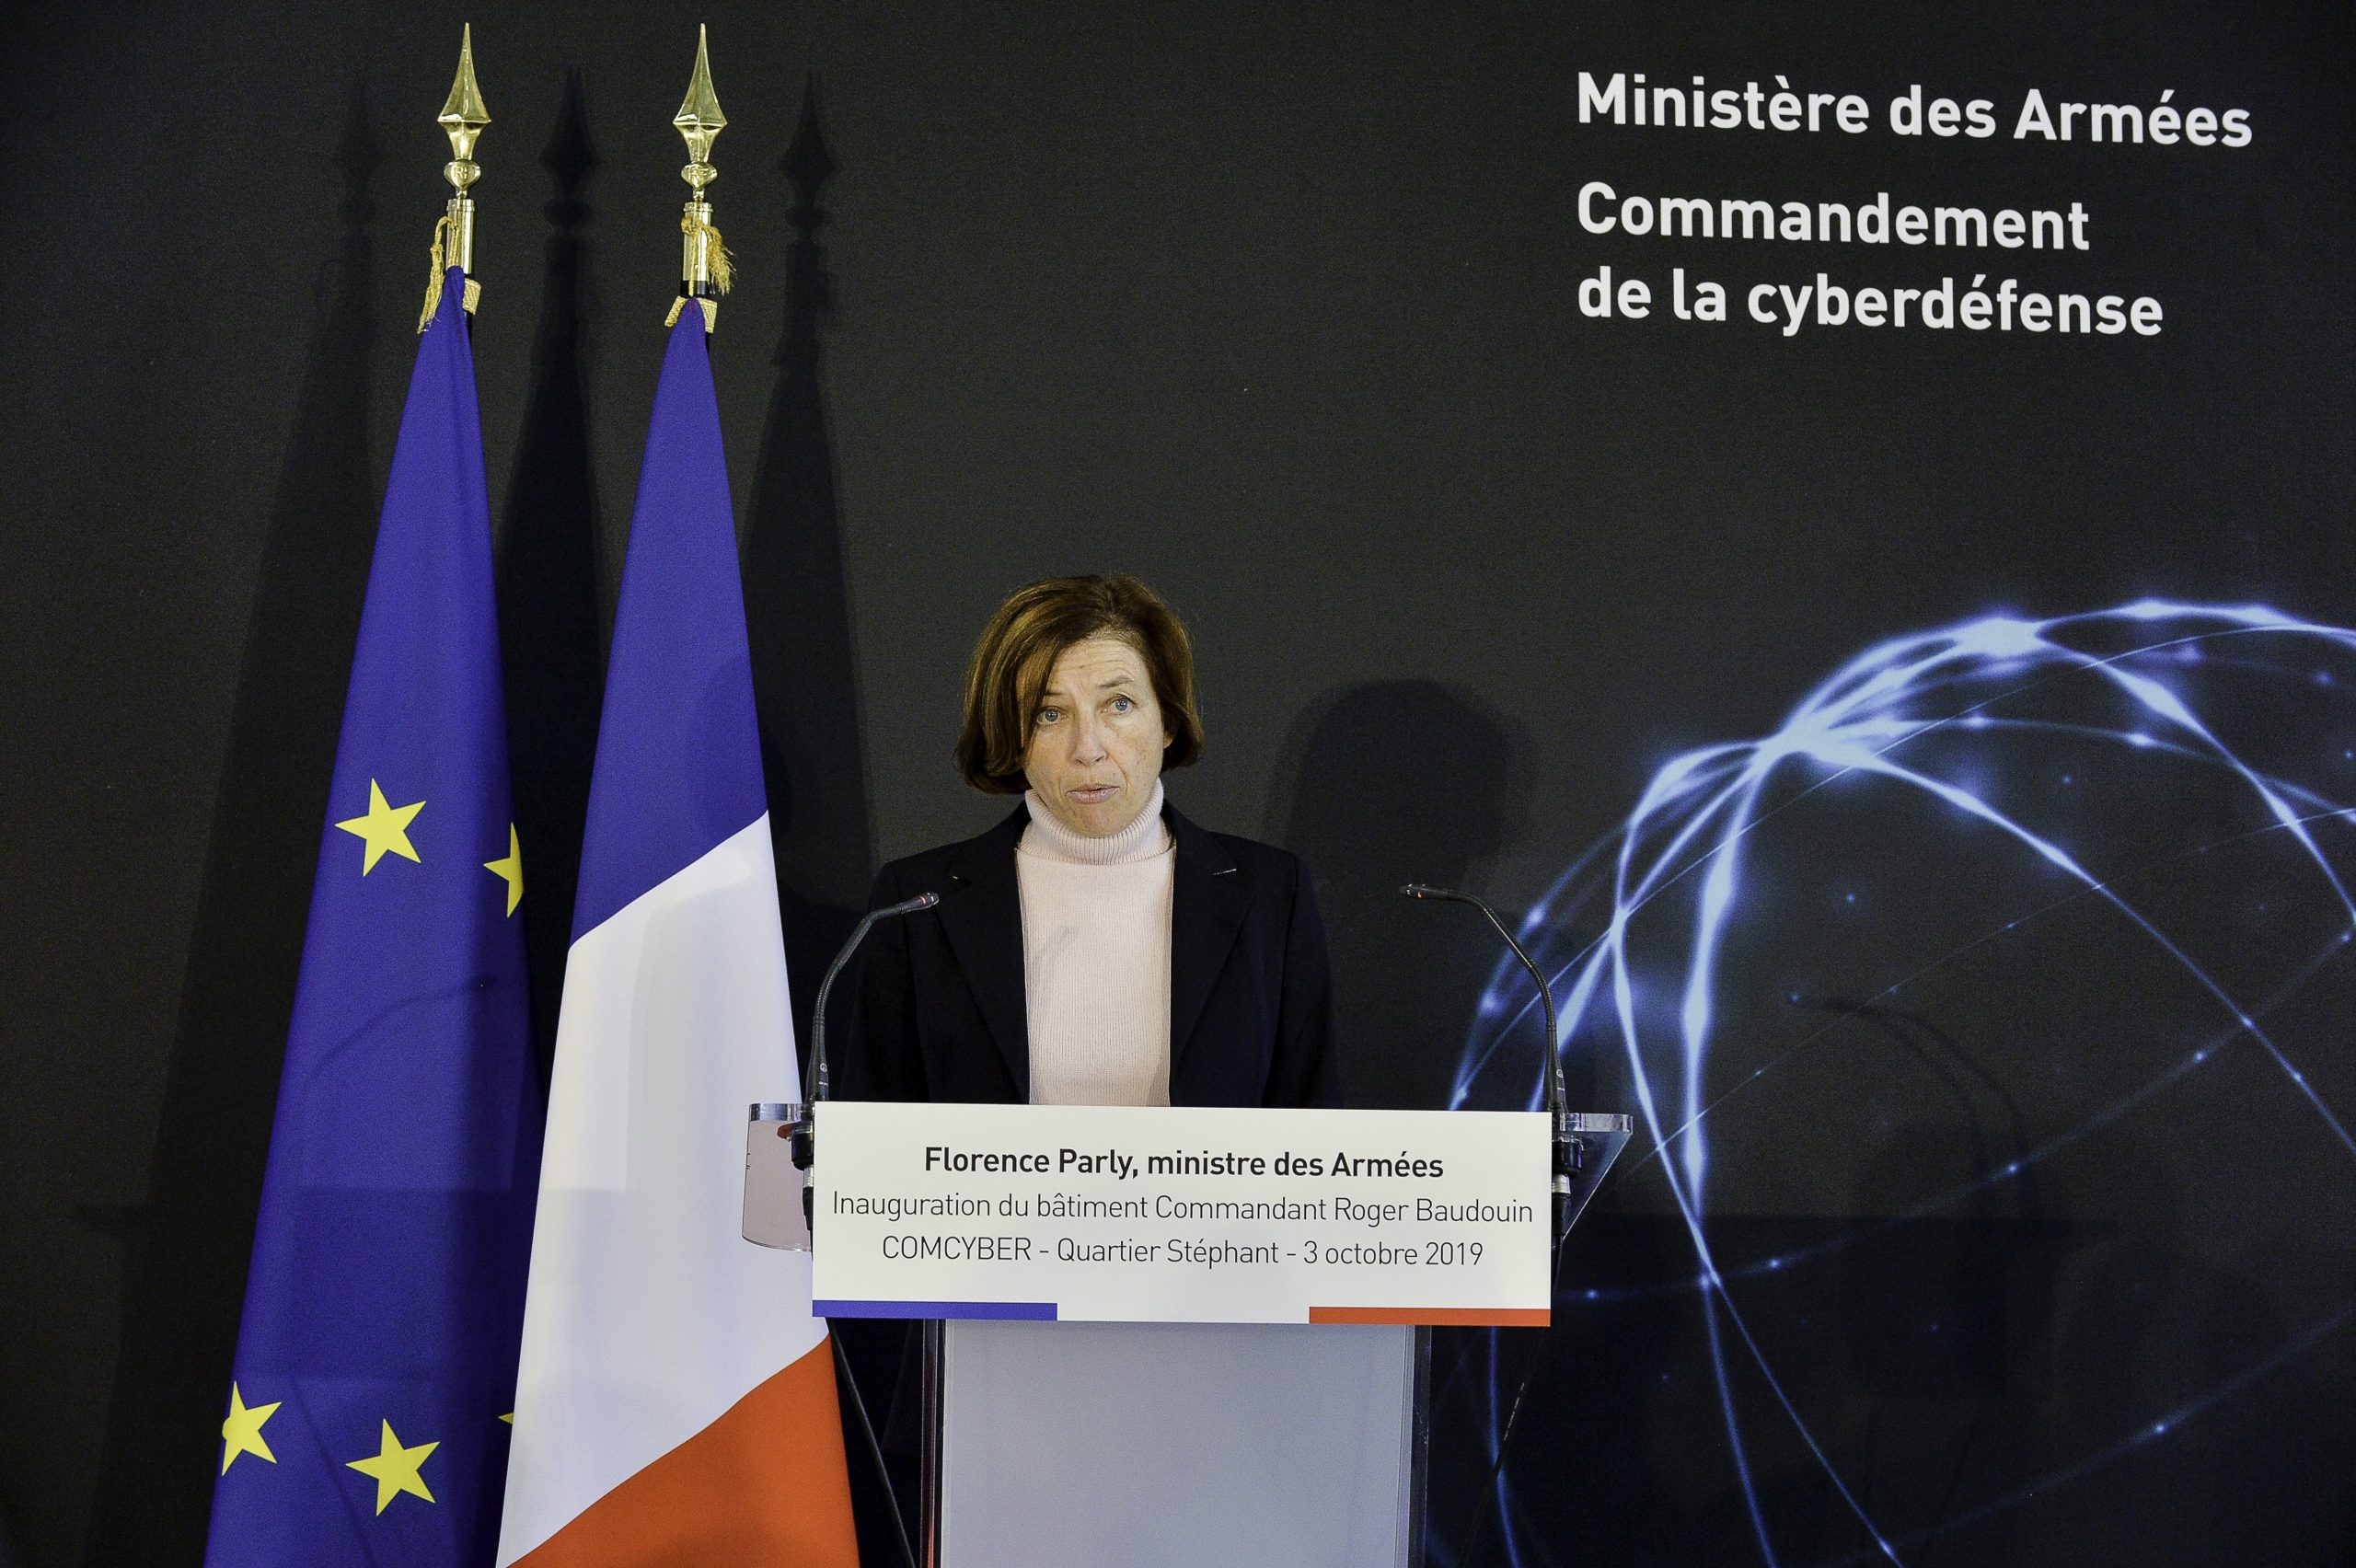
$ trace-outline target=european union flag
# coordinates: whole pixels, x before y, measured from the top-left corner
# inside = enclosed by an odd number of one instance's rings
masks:
[[[208,1564],[490,1563],[495,1552],[543,1123],[543,1099],[528,1022],[517,839],[512,823],[488,505],[462,275],[453,269],[419,347],[376,542],[334,770],[226,1411],[206,1560]]]

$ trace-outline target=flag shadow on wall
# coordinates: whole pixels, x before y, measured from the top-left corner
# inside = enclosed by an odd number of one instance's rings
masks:
[[[550,178],[541,311],[534,339],[525,411],[500,532],[497,582],[510,734],[511,777],[530,892],[522,907],[531,963],[534,1022],[544,1078],[552,1061],[603,690],[605,663],[596,548],[598,515],[588,421],[583,346],[588,244],[583,234],[595,213],[585,200],[587,182],[599,163],[589,132],[580,70],[568,69],[555,126],[537,159]]]
[[[776,358],[780,374],[768,409],[747,509],[743,552],[746,612],[797,1037],[808,1041],[811,1005],[827,964],[863,912],[874,865],[834,451],[822,389],[823,329],[833,317],[833,282],[820,233],[829,217],[820,204],[822,190],[837,169],[821,127],[818,86],[810,79],[796,130],[781,167],[793,193],[786,317]]]
[[[341,178],[334,256],[317,273],[295,414],[273,500],[234,702],[144,1202],[121,1208],[77,1210],[87,1224],[119,1233],[127,1250],[116,1378],[83,1562],[93,1566],[201,1560],[224,1407],[337,737],[381,497],[371,455],[370,395],[375,322],[373,182],[383,157],[364,78],[355,78],[334,162]]]

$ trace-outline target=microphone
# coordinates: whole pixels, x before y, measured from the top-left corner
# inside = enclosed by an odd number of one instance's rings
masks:
[[[1484,901],[1466,893],[1413,882],[1400,890],[1404,896],[1419,900],[1431,899],[1466,904],[1479,910],[1501,937],[1538,987],[1545,1029],[1542,1084],[1553,1135],[1556,1159],[1552,1185],[1557,1200],[1558,1216],[1566,1205],[1576,1161],[1570,1130],[1564,1075],[1556,1043],[1557,1017],[1554,998],[1548,980],[1493,908]]]
[[[1483,900],[1458,891],[1415,882],[1402,887],[1402,894],[1417,900],[1433,899],[1461,903],[1478,909],[1506,942],[1537,986],[1542,1009],[1545,1031],[1545,1045],[1542,1086],[1549,1113],[1559,1120],[1566,1112],[1566,1091],[1556,1043],[1556,1007],[1550,983],[1494,909]]]
[[[907,900],[870,911],[861,919],[825,974],[813,1011],[813,1046],[804,1105],[813,1105],[828,1098],[829,1082],[826,1052],[826,1023],[827,997],[836,980],[872,928],[880,920],[901,917],[937,905],[941,902],[936,893],[925,892]]]

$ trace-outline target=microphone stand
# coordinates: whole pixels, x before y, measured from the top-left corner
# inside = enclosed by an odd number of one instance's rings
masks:
[[[1407,897],[1461,903],[1478,908],[1502,938],[1538,987],[1545,1030],[1542,1083],[1553,1136],[1553,1225],[1550,1295],[1558,1290],[1567,1233],[1574,1213],[1570,1203],[1573,1182],[1584,1170],[1586,1145],[1573,1134],[1556,1036],[1557,1016],[1551,985],[1491,905],[1471,894],[1422,883],[1409,883],[1400,890]],[[1505,1422],[1476,1518],[1459,1562],[1471,1563],[1483,1538],[1495,1503],[1497,1486],[1524,1400],[1533,1380],[1545,1343],[1545,1331],[1542,1329],[1524,1369]]]
[[[802,1105],[786,1108],[793,1162],[807,1175],[814,1164],[816,1108],[828,1096],[829,1081],[826,1045],[826,1009],[832,986],[875,923],[935,906],[941,902],[937,894],[928,891],[906,901],[872,910],[860,921],[824,976],[813,1010],[812,1051]],[[840,1336],[828,1332],[834,1358],[884,1493],[886,1505],[905,1568],[916,1568],[917,1562],[890,1472]],[[814,1194],[806,1178],[802,1193],[805,1221],[814,1239]]]

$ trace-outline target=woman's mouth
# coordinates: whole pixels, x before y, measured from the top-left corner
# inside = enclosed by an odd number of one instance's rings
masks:
[[[1079,787],[1068,791],[1070,798],[1082,804],[1098,804],[1111,799],[1117,791],[1117,785],[1103,784]]]

